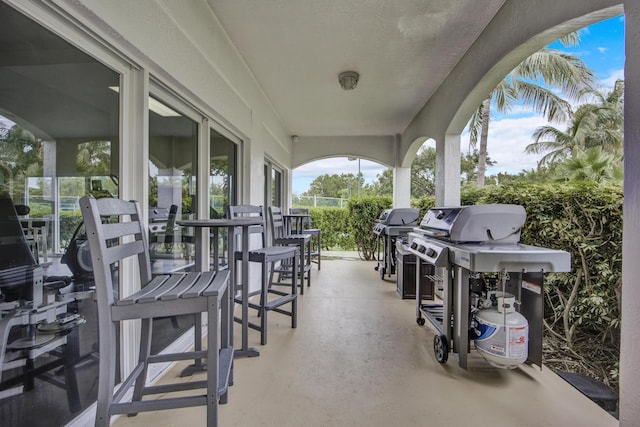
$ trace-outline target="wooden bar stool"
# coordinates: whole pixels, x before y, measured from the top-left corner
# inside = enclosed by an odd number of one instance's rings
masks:
[[[291,269],[292,274],[300,277],[301,294],[304,294],[304,279],[307,278],[307,286],[311,285],[311,234],[293,234],[289,233],[284,223],[281,209],[279,207],[269,206],[269,217],[271,225],[271,236],[273,245],[295,246],[298,247],[301,255],[301,261],[298,273],[295,269]],[[284,265],[284,271],[280,271],[281,274],[288,275],[290,266]]]
[[[315,249],[312,249],[311,254],[312,263],[313,262],[317,263],[319,271],[321,267],[321,229],[317,228],[311,228],[311,221],[306,217],[302,222],[302,228],[297,233],[310,234],[316,238]],[[290,214],[304,214],[309,215],[309,209],[303,208],[290,208]]]
[[[249,232],[260,234],[263,247],[254,249],[249,248],[248,256],[249,262],[256,262],[261,264],[261,286],[259,290],[249,294],[251,296],[260,295],[258,303],[250,302],[249,307],[257,310],[261,318],[260,325],[250,322],[247,326],[261,332],[261,344],[265,345],[267,341],[267,313],[271,310],[291,317],[291,328],[297,328],[297,295],[296,274],[291,275],[291,283],[275,283],[287,287],[283,290],[274,288],[271,280],[276,263],[291,262],[295,271],[299,262],[299,252],[296,247],[278,246],[271,246],[266,244],[264,213],[262,206],[244,205],[229,206],[229,219],[259,217],[262,221],[261,225],[251,227]],[[235,251],[235,261],[242,261],[242,251]],[[291,304],[288,310],[283,308],[284,304]],[[250,289],[241,289],[241,292],[250,292]],[[244,283],[248,285],[248,280],[243,280]],[[270,298],[273,294],[276,298]]]
[[[229,339],[230,314],[228,310],[228,271],[161,275],[152,279],[146,230],[138,202],[109,198],[96,199],[87,195],[79,200],[87,232],[94,274],[98,311],[99,343],[99,383],[95,426],[108,427],[111,416],[117,414],[135,414],[139,412],[207,405],[207,427],[217,426],[219,400],[225,403],[234,350],[228,345]],[[206,351],[150,355],[153,318],[197,313],[207,313],[208,327]],[[207,358],[207,380],[154,386],[146,386],[148,364]],[[115,392],[117,351],[116,332],[121,320],[142,319],[139,362]],[[118,283],[113,280],[114,265],[129,257],[137,258],[139,275],[136,285],[141,290],[121,300],[114,295]],[[159,394],[204,388],[203,394],[180,397],[164,397],[153,400],[141,400],[144,395]],[[130,401],[122,400],[133,385],[133,395]],[[119,222],[111,222],[116,215]]]

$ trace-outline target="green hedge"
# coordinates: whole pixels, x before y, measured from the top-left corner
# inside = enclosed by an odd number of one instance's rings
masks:
[[[375,253],[375,237],[372,233],[373,226],[382,211],[391,207],[392,201],[390,197],[363,197],[350,199],[347,208],[324,207],[310,208],[312,227],[322,229],[322,249],[358,250],[362,258],[366,260],[373,260]]]
[[[350,199],[347,206],[349,221],[349,226],[361,257],[365,260],[374,260],[376,252],[376,236],[371,232],[382,211],[392,207],[392,201],[390,197],[386,196],[373,196]]]
[[[349,250],[356,250],[355,241],[349,227],[348,212],[346,208],[324,207],[326,208],[310,208],[311,222],[311,227],[321,229],[322,235],[322,248],[326,250],[334,249]]]

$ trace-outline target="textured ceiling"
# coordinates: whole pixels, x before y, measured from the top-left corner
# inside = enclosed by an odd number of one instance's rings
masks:
[[[302,136],[391,135],[402,132],[503,4],[504,0],[209,0],[210,5],[265,92],[290,133]],[[361,74],[356,90],[344,91],[338,83],[338,73],[351,69]]]

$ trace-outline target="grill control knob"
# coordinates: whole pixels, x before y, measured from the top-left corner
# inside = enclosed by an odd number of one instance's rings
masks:
[[[411,243],[410,247],[415,250],[416,248],[417,250],[418,245],[415,241]]]
[[[418,249],[419,252],[424,253],[425,253],[427,249],[426,247],[421,245]]]
[[[438,210],[436,214],[435,215],[438,220],[440,220],[444,218],[445,214],[446,213],[442,210]]]
[[[431,258],[433,258],[437,256],[437,252],[432,248],[428,248],[426,251],[426,255]]]

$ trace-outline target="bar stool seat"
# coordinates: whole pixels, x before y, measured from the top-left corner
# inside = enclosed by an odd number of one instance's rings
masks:
[[[298,275],[301,281],[301,294],[304,294],[304,279],[306,276],[307,282],[307,286],[311,285],[311,234],[288,234],[286,228],[280,207],[271,206],[268,208],[271,227],[271,236],[273,245],[277,245],[294,246],[298,247],[301,257],[301,263],[299,267],[299,272],[295,269],[289,269],[289,266],[285,264],[283,269],[279,270],[280,275],[288,276],[289,274]]]
[[[217,426],[219,402],[226,403],[227,390],[231,376],[233,349],[228,345],[230,318],[228,299],[229,271],[161,275],[152,279],[147,235],[138,202],[107,198],[96,199],[90,196],[79,199],[87,232],[95,280],[98,315],[99,341],[99,381],[95,426],[108,427],[111,416],[117,414],[135,414],[139,412],[205,405],[207,409],[207,427]],[[207,312],[208,327],[207,350],[169,354],[150,355],[153,318],[190,314]],[[149,364],[207,358],[207,380],[152,386],[145,385]],[[116,391],[117,330],[121,320],[141,319],[142,323],[138,363]],[[122,259],[137,257],[139,274],[135,285],[140,291],[120,300],[114,294],[114,264],[122,265]],[[155,400],[142,400],[143,395],[167,393],[205,388],[204,394],[181,397],[162,397]],[[128,402],[123,399],[133,385],[133,396]],[[119,223],[110,223],[105,219],[119,216]]]
[[[292,275],[290,284],[281,282],[273,283],[272,279],[276,263],[283,263],[290,260],[295,271],[299,261],[299,252],[296,247],[278,246],[271,246],[265,245],[266,240],[264,224],[249,228],[250,233],[257,233],[261,235],[262,248],[249,249],[248,258],[250,262],[261,263],[261,284],[260,289],[249,294],[249,296],[260,295],[257,303],[250,301],[249,307],[257,310],[260,317],[260,325],[249,321],[248,326],[253,329],[261,332],[261,345],[267,344],[267,312],[272,311],[291,317],[291,328],[297,328],[297,294],[296,275]],[[264,222],[264,212],[262,206],[240,205],[229,207],[229,218],[261,217]],[[241,251],[236,251],[234,258],[238,262],[243,259]],[[283,290],[274,288],[273,284],[288,286]],[[287,310],[282,307],[289,303],[291,307]],[[242,292],[250,292],[249,289],[238,289]],[[240,303],[240,296],[235,300]],[[274,294],[276,298],[269,298]],[[242,319],[237,318],[239,323]]]

